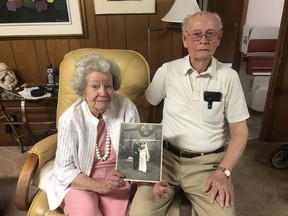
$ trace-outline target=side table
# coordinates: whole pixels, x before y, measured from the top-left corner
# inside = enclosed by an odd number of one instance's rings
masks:
[[[18,143],[21,149],[21,153],[25,153],[24,145],[22,139],[25,136],[31,136],[34,145],[37,141],[34,132],[42,130],[55,130],[56,133],[56,119],[44,121],[42,120],[37,121],[31,120],[27,117],[28,112],[32,113],[41,111],[42,114],[44,110],[53,109],[56,114],[57,100],[57,92],[50,97],[33,100],[22,97],[17,91],[9,91],[0,88],[0,124],[5,124],[6,132],[11,134]],[[33,125],[55,125],[52,129],[38,129],[34,130],[30,127]],[[23,125],[25,129],[22,133],[17,130],[17,126]],[[19,118],[19,121],[17,116],[21,116]]]

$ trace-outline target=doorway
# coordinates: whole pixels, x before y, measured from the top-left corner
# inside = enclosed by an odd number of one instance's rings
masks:
[[[246,21],[246,17],[248,6],[248,0],[220,0],[222,1],[216,0],[202,0],[201,3],[203,7],[203,10],[205,10],[218,13],[221,16],[223,24],[223,35],[220,46],[218,47],[216,52],[214,56],[220,61],[224,63],[234,63],[235,59],[241,58],[241,54],[239,48],[242,36],[242,27]],[[239,69],[240,64],[237,64],[235,68],[234,64],[233,67],[235,70]]]

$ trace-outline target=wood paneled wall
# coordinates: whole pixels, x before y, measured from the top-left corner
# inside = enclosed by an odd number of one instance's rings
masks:
[[[164,23],[160,20],[167,12],[172,4],[172,0],[156,0],[157,14],[151,14],[115,15],[95,15],[93,0],[85,2],[85,11],[87,31],[87,38],[76,38],[72,39],[66,38],[32,38],[18,39],[0,38],[0,62],[5,62],[17,75],[20,81],[24,83],[42,82],[46,82],[46,68],[49,63],[52,63],[54,68],[57,70],[64,55],[68,52],[75,49],[89,47],[124,49],[131,49],[137,51],[147,58],[147,32],[148,28],[162,28]],[[152,51],[151,56],[153,59],[151,67],[153,71],[164,62],[177,57],[181,56],[182,51],[181,34],[172,30],[168,30],[160,32],[153,32],[152,39],[153,40],[151,49]]]
[[[109,15],[95,15],[93,0],[84,0],[85,24],[87,28],[87,36],[84,38],[55,38],[50,37],[46,38],[0,38],[0,62],[5,62],[16,74],[20,83],[44,83],[47,81],[46,68],[49,63],[52,63],[55,70],[57,71],[64,55],[70,51],[80,48],[94,47],[97,48],[131,49],[140,52],[147,60],[148,40],[148,28],[153,29],[162,29],[164,25],[161,19],[168,11],[172,5],[173,0],[156,0],[156,14],[150,14]],[[280,72],[278,77],[273,78],[274,82],[274,88],[270,92],[265,112],[268,117],[264,119],[264,125],[262,129],[261,138],[270,140],[285,139],[287,138],[287,121],[286,102],[283,106],[283,101],[287,101],[287,68],[287,62],[282,58],[283,65],[275,66],[275,70]],[[181,57],[183,53],[181,33],[178,29],[167,29],[163,31],[155,31],[151,32],[151,61],[150,63],[151,76],[152,78],[157,68],[167,61]],[[0,124],[0,145],[15,145],[17,144],[10,136],[5,133],[4,126]],[[288,50],[284,39],[281,49]],[[285,53],[279,52],[283,58]],[[287,4],[283,11],[287,11]],[[285,114],[285,119],[282,114]],[[287,22],[287,19],[283,23]]]
[[[0,38],[0,62],[5,62],[15,73],[20,83],[47,83],[46,67],[51,62],[56,72],[57,71],[64,55],[70,51],[80,48],[94,47],[96,48],[129,49],[140,52],[147,60],[148,40],[148,28],[161,28],[164,26],[161,19],[169,10],[174,0],[156,0],[156,7],[157,13],[153,14],[106,15],[95,15],[93,0],[85,1],[84,9],[87,32],[86,38],[58,38],[54,37],[41,38],[37,37],[21,38]],[[170,29],[163,31],[156,31],[151,33],[151,60],[150,65],[152,77],[158,67],[165,62],[182,56],[182,49],[181,32]],[[0,134],[1,138],[0,145],[14,145],[15,143],[11,137],[4,132],[4,126],[0,124]]]

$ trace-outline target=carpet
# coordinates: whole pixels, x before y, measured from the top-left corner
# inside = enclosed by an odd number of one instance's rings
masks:
[[[19,211],[16,207],[15,200],[16,184],[17,186],[18,177],[21,171],[22,167],[24,163],[27,158],[27,153],[22,154],[20,150],[17,146],[1,146],[0,149],[0,208],[3,216],[23,216],[28,213],[24,211]]]
[[[270,154],[276,149],[280,147],[280,144],[274,143],[268,143],[259,141],[256,139],[248,140],[248,143],[244,153],[240,160],[235,167],[232,174],[232,178],[235,194],[235,203],[238,216],[283,216],[288,215],[288,169],[281,170],[273,168],[270,162]]]
[[[238,216],[283,216],[288,215],[288,169],[280,170],[273,168],[270,164],[269,157],[272,152],[279,147],[279,144],[262,142],[252,138],[248,143],[245,151],[242,157],[232,172],[232,180],[234,185],[235,197],[235,205]],[[0,149],[0,208],[3,212],[3,216],[23,216],[27,214],[27,212],[18,210],[15,205],[15,190],[18,176],[27,157],[27,153],[21,154],[19,149],[15,146],[2,146]]]

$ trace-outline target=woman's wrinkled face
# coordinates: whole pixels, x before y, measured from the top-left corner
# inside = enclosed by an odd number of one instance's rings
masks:
[[[85,89],[84,90],[82,98],[86,101],[91,112],[95,117],[98,117],[99,115],[104,113],[108,108],[112,100],[114,94],[113,83],[112,74],[110,73],[106,73],[95,71],[96,72],[92,72],[87,75],[86,80],[87,84]]]

